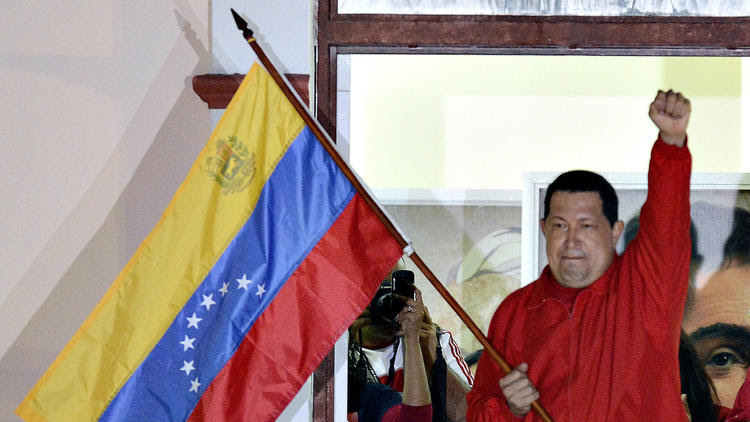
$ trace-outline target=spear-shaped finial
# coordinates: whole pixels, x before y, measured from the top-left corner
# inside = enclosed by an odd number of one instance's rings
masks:
[[[233,16],[238,29],[242,31],[243,36],[246,40],[250,40],[253,36],[253,32],[248,27],[247,23],[234,9],[230,8],[231,12]]]

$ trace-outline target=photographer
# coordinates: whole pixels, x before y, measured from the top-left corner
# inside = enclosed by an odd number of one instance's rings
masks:
[[[384,281],[371,303],[350,328],[350,342],[361,349],[371,369],[371,378],[398,391],[404,391],[404,353],[403,340],[392,320],[394,312],[402,307],[396,305],[394,309],[388,305],[388,296],[394,289],[393,283],[405,276],[407,284],[413,285],[413,272],[400,270],[401,266],[397,265]],[[426,307],[420,303],[424,312],[419,331],[419,342],[432,393],[434,420],[448,420],[454,422],[465,420],[466,401],[465,397],[473,380],[471,373],[450,333],[439,329],[432,321]]]
[[[402,395],[391,388],[376,381],[372,370],[358,345],[354,342],[350,347],[349,412],[357,411],[349,415],[349,421],[358,422],[428,422],[432,420],[432,410],[430,393],[419,340],[419,332],[425,309],[421,299],[421,293],[417,289],[414,296],[417,299],[405,298],[402,309],[394,318],[401,328],[396,333],[403,338],[405,353],[404,386]]]

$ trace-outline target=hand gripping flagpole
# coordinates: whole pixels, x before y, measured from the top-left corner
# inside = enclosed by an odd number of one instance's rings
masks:
[[[363,199],[398,242],[405,252],[464,323],[484,347],[484,352],[491,356],[506,374],[513,370],[510,366],[492,345],[479,328],[412,248],[411,244],[385,213],[356,175],[334,148],[332,140],[319,123],[290,87],[288,83],[277,70],[258,44],[246,22],[234,9],[230,9],[238,28],[253,50],[258,58],[318,140],[329,154]],[[545,422],[554,422],[538,401],[534,401],[531,406]]]

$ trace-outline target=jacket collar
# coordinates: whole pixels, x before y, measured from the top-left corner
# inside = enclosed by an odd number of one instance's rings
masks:
[[[529,309],[540,308],[548,299],[556,299],[553,283],[557,283],[548,265],[543,270],[539,278],[530,286],[531,290],[525,306]],[[616,252],[611,264],[602,276],[589,286],[582,288],[581,294],[588,291],[594,294],[604,294],[607,290],[616,267],[620,265],[620,257]]]

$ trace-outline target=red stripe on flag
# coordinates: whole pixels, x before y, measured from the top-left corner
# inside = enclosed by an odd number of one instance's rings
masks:
[[[402,248],[357,193],[345,210],[284,285],[277,296],[260,316],[235,353],[204,393],[190,417],[189,421],[274,420],[283,410],[340,337],[369,302],[384,276],[388,273],[402,253]]]

